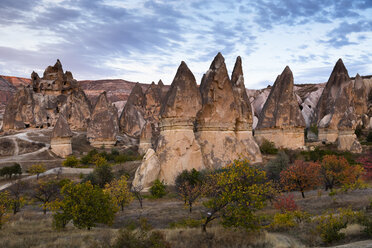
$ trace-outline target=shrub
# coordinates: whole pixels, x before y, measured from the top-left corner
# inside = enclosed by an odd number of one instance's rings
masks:
[[[166,195],[166,186],[163,181],[162,183],[160,180],[156,179],[153,184],[150,190],[151,195],[155,198],[161,198]]]
[[[85,182],[90,181],[92,185],[97,185],[102,188],[107,184],[111,182],[114,178],[114,177],[111,166],[106,163],[95,167],[94,171],[93,172],[88,174],[82,181],[83,182]]]
[[[74,156],[69,156],[63,161],[62,165],[65,167],[69,167],[74,168],[78,167],[79,163],[79,160]]]
[[[372,180],[372,155],[370,154],[367,155],[362,157],[356,161],[362,165],[364,169],[363,178],[367,181],[368,181]]]
[[[318,135],[319,131],[317,126],[315,125],[311,125],[309,129],[310,131],[316,135]]]
[[[293,196],[292,194],[289,194],[285,195],[280,195],[276,200],[274,203],[274,208],[281,210],[282,213],[292,211],[294,211],[298,209],[298,207],[293,198]]]
[[[314,221],[318,223],[316,227],[317,232],[319,233],[324,243],[329,243],[340,240],[344,238],[345,234],[339,232],[341,229],[346,228],[348,224],[355,223],[360,219],[361,213],[359,212],[354,212],[350,209],[339,209],[337,213],[329,213],[327,212],[319,217]]]
[[[170,244],[166,240],[165,236],[162,232],[158,231],[146,231],[144,230],[132,231],[128,229],[120,229],[119,233],[117,238],[112,246],[114,248],[123,248],[121,247],[130,248],[170,248]]]
[[[260,147],[260,151],[264,154],[277,154],[278,150],[275,146],[275,144],[274,143],[269,141],[265,139],[264,139]]]
[[[270,224],[269,228],[271,228],[275,230],[287,230],[291,228],[297,227],[300,223],[309,222],[311,221],[310,217],[312,216],[306,212],[300,211],[296,210],[298,211],[293,211],[282,213],[276,213],[274,216],[273,222]]]

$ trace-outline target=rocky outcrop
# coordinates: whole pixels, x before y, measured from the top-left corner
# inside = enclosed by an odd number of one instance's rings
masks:
[[[133,137],[139,138],[141,133],[142,129],[146,122],[145,117],[144,107],[146,103],[146,99],[141,87],[138,83],[133,88],[126,104],[120,116],[119,123],[121,131],[127,135]]]
[[[249,125],[252,116],[249,110],[243,106],[240,100],[245,98],[244,93],[235,88],[236,97],[234,93],[234,87],[238,88],[238,84],[244,84],[241,68],[241,62],[238,58],[233,74],[234,84],[229,79],[223,56],[219,53],[215,58],[206,74],[204,75],[200,86],[200,90],[202,98],[202,109],[197,113],[196,124],[196,136],[201,148],[204,166],[211,169],[220,168],[231,162],[240,156],[247,157],[250,161],[255,162],[261,161],[261,154],[258,146],[253,139],[250,131],[251,127]]]
[[[71,141],[73,134],[70,129],[67,121],[62,114],[60,114],[57,122],[53,129],[53,131],[51,137],[51,149],[53,153],[60,157],[64,158],[72,154],[72,148]]]
[[[304,146],[304,135],[305,121],[302,115],[298,102],[297,97],[294,92],[294,82],[293,75],[289,67],[287,66],[282,73],[282,74],[278,76],[271,90],[267,100],[260,114],[257,126],[255,130],[255,136],[258,142],[262,143],[264,139],[274,142],[277,147],[292,148],[296,149]]]
[[[140,138],[138,149],[138,153],[141,154],[141,155],[146,153],[148,149],[152,148],[153,146],[153,142],[155,142],[151,139],[153,139],[154,127],[151,122],[146,122],[146,123],[142,129],[141,133]]]
[[[156,153],[149,149],[140,168],[136,171],[136,178],[133,183],[134,187],[140,183],[146,187],[154,180],[158,178],[169,184],[173,184],[177,175],[185,169],[189,170],[195,168],[199,170],[204,168],[200,147],[196,139],[193,131],[195,118],[198,111],[201,107],[201,97],[194,76],[185,63],[182,62],[178,70],[170,88],[163,102],[160,112],[160,125],[161,131],[157,142]],[[159,168],[156,173],[146,174],[148,170],[155,171],[155,168]],[[159,175],[154,178],[155,174]]]
[[[116,143],[119,130],[117,111],[116,107],[111,104],[108,100],[105,91],[99,97],[95,105],[92,113],[91,118],[87,132],[87,137],[92,146],[97,147],[103,146],[107,148],[113,147]]]
[[[63,109],[68,122],[73,129],[80,130],[86,130],[90,117],[90,104],[84,93],[79,87],[77,81],[73,79],[71,72],[63,72],[62,65],[58,59],[54,66],[50,66],[46,69],[42,78],[39,77],[37,73],[33,72],[31,76],[31,85],[19,90],[9,102],[5,110],[3,126],[4,130],[17,129],[22,129],[30,127],[36,128],[53,127],[56,123],[60,113]],[[78,111],[81,115],[75,115]]]
[[[358,73],[355,78],[354,85],[354,100],[353,98],[354,103],[355,113],[357,117],[357,123],[360,127],[365,129],[370,127],[370,119],[368,115],[368,93],[367,86],[364,81],[360,76]]]
[[[135,188],[141,189],[143,191],[148,191],[154,181],[159,178],[160,168],[160,164],[159,159],[157,155],[154,150],[150,148],[151,149],[148,149],[144,157],[143,156],[142,164],[137,169],[135,173],[135,176],[132,183],[132,187]]]

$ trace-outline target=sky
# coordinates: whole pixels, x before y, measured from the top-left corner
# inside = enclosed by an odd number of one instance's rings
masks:
[[[77,80],[118,78],[136,82],[147,83],[161,79],[166,85],[171,83],[181,61],[185,61],[199,84],[203,74],[207,71],[215,55],[219,52],[223,54],[230,75],[237,57],[241,55],[246,88],[257,89],[272,83],[288,64],[293,73],[295,83],[317,83],[326,82],[338,58],[342,58],[350,76],[372,74],[372,0],[249,0],[139,0],[135,1],[115,0],[0,0],[0,74],[29,78],[33,70],[41,75],[45,68],[60,59],[65,70],[71,71]]]

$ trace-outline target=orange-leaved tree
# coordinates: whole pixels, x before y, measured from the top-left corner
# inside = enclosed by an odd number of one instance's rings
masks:
[[[321,175],[324,181],[325,186],[325,190],[331,189],[332,190],[334,186],[347,184],[351,184],[357,181],[364,169],[359,165],[350,165],[348,161],[344,157],[340,156],[332,155],[325,155],[321,163]]]
[[[305,198],[304,192],[315,187],[315,186],[319,185],[320,181],[320,164],[312,162],[305,162],[300,160],[296,160],[293,165],[290,166],[286,169],[281,172],[280,177],[280,181],[283,186],[285,190],[291,191],[292,190],[296,190],[301,191],[302,197]]]

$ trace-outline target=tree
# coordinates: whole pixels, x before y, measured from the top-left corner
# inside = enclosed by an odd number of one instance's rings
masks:
[[[105,185],[105,187],[104,192],[109,194],[116,202],[121,208],[121,212],[122,211],[124,210],[124,206],[128,205],[133,199],[133,196],[129,189],[128,185],[127,178],[126,176],[122,176],[120,179],[116,179],[112,181],[112,182]]]
[[[10,196],[8,191],[2,191],[4,192],[0,192],[0,228],[1,230],[2,226],[7,220],[9,216],[8,217],[8,212],[11,208],[11,201]]]
[[[10,179],[12,178],[12,175],[21,175],[22,173],[22,169],[20,165],[21,164],[15,163],[13,164],[15,165],[3,167],[4,168],[0,169],[0,176],[4,176]]]
[[[131,191],[135,197],[138,201],[142,210],[143,207],[143,197],[141,193],[143,189],[143,185],[139,185],[135,186],[132,186]]]
[[[300,160],[296,160],[293,165],[292,165],[280,173],[280,181],[284,188],[284,189],[289,191],[293,190],[297,190],[301,192],[303,198],[305,198],[304,192],[315,187],[315,186],[319,185],[320,181],[320,164],[311,162],[307,163]]]
[[[37,175],[37,181],[39,176],[39,175],[44,172],[46,171],[46,169],[44,165],[45,164],[36,164],[32,165],[29,169],[28,172],[33,175]]]
[[[265,172],[262,170],[249,164],[248,160],[235,160],[234,162],[223,169],[212,174],[207,179],[207,189],[209,200],[203,203],[208,211],[202,228],[204,232],[209,222],[221,216],[223,225],[229,227],[243,227],[247,229],[254,229],[259,227],[259,220],[254,214],[255,211],[264,207],[268,199],[272,198],[275,192],[271,183],[267,181]]]
[[[61,189],[62,201],[57,200],[54,204],[53,209],[55,211],[54,218],[54,222],[57,227],[64,227],[71,219],[75,227],[82,228],[86,228],[89,230],[98,223],[109,224],[109,225],[113,223],[115,213],[117,212],[117,206],[112,198],[107,194],[105,194],[101,188],[94,186],[89,182],[78,184],[68,183]]]
[[[192,206],[195,201],[204,193],[203,180],[203,174],[200,172],[194,169],[190,171],[184,170],[176,177],[175,184],[178,195],[181,196],[184,201],[185,205],[188,205],[190,213],[192,212]]]
[[[49,204],[55,199],[59,192],[60,187],[59,186],[59,182],[52,180],[48,181],[39,181],[35,187],[34,190],[33,197],[39,201],[42,202],[43,213],[46,214],[48,207]]]
[[[283,151],[279,151],[275,159],[269,161],[266,166],[266,170],[268,179],[273,180],[276,182],[280,181],[280,174],[283,170],[287,168],[289,163],[289,158],[287,154]]]
[[[156,179],[153,183],[153,184],[150,189],[150,192],[153,197],[157,198],[161,198],[166,195],[166,186],[163,182],[158,179]]]
[[[358,165],[351,166],[347,160],[343,156],[329,155],[325,155],[321,163],[321,168],[320,172],[324,182],[325,186],[325,190],[331,189],[335,186],[346,184],[351,184],[355,182],[363,172],[362,166]]]
[[[19,180],[18,180],[14,183],[8,188],[10,193],[11,205],[12,210],[14,215],[18,212],[19,212],[21,208],[25,203],[25,199],[23,195],[23,190],[27,187],[25,182],[23,182]]]
[[[65,167],[71,167],[73,168],[78,167],[79,163],[80,163],[79,159],[78,159],[74,156],[69,156],[63,161],[62,165]]]

